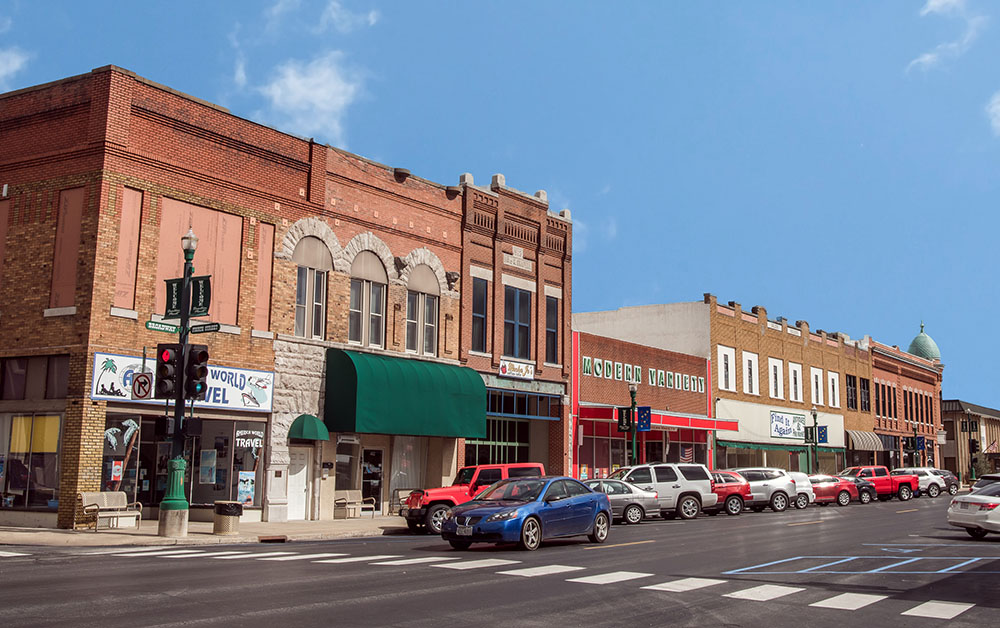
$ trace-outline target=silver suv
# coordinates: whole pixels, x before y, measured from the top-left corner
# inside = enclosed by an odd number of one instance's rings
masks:
[[[713,491],[713,484],[708,468],[700,464],[681,464],[660,462],[621,468],[612,474],[611,478],[627,481],[645,490],[657,492],[659,497],[660,513],[665,519],[677,516],[683,519],[694,519],[703,508],[715,506],[719,498]]]
[[[925,494],[932,498],[936,498],[940,493],[946,490],[946,482],[944,478],[934,473],[935,469],[931,467],[909,467],[895,469],[890,472],[891,475],[916,475],[918,479],[918,489],[913,496],[918,496]]]
[[[743,476],[750,483],[751,491],[751,496],[746,505],[755,512],[761,512],[765,507],[769,507],[775,512],[783,512],[797,497],[797,490],[796,483],[786,470],[775,468],[739,468],[730,470]]]

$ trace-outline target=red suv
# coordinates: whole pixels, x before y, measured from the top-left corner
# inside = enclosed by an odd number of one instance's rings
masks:
[[[494,483],[507,478],[543,476],[545,472],[542,463],[514,463],[463,467],[458,472],[452,486],[448,487],[424,489],[412,491],[400,509],[400,515],[406,519],[409,529],[414,532],[424,531],[439,535],[448,509],[471,500],[486,488]]]
[[[751,489],[750,484],[744,477],[737,473],[728,471],[711,471],[713,482],[713,492],[719,497],[716,506],[703,509],[706,513],[713,516],[723,511],[730,515],[738,515],[743,511],[745,504],[751,497]]]

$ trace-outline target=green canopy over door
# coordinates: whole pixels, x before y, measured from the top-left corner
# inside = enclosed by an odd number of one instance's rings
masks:
[[[329,431],[425,436],[483,438],[486,434],[487,391],[481,376],[472,369],[422,360],[365,353],[329,348],[327,352],[324,422]]]
[[[324,423],[315,416],[310,414],[302,414],[295,419],[289,429],[288,437],[299,439],[329,441],[329,432]]]

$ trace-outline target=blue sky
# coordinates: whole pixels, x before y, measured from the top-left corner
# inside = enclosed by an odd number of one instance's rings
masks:
[[[707,292],[820,328],[907,347],[923,320],[943,351],[946,395],[1000,408],[996,284],[1000,135],[1000,5],[978,0],[891,1],[863,3],[769,2],[397,2],[274,0],[263,2],[47,2],[0,0],[0,91],[19,89],[114,63],[155,81],[230,108],[232,113],[343,148],[444,184],[455,184],[463,171],[485,184],[500,171],[509,185],[527,191],[547,189],[552,209],[570,208],[575,224],[573,307],[580,312],[649,303],[699,300]]]

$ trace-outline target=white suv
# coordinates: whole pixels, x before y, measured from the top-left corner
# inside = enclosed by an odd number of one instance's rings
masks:
[[[713,491],[713,482],[706,466],[699,464],[684,464],[659,462],[621,468],[611,474],[611,478],[625,480],[645,490],[657,492],[659,497],[660,513],[665,519],[677,516],[683,519],[694,519],[703,508],[717,505],[718,497]]]
[[[925,494],[934,499],[942,492],[946,491],[946,484],[944,478],[934,473],[935,469],[931,467],[911,467],[891,470],[891,475],[917,475],[919,490],[915,492],[915,496]]]

